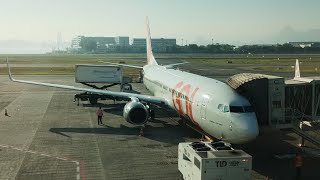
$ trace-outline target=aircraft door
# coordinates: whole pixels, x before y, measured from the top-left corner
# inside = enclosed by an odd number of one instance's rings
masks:
[[[205,95],[202,99],[202,101],[200,111],[201,119],[206,120],[206,116],[207,106],[209,102],[209,96]]]

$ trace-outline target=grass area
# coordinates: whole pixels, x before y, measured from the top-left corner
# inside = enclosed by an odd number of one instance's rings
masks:
[[[203,59],[204,58],[196,58],[188,60],[187,61],[196,63],[215,64],[226,64],[230,63],[235,64],[251,64],[272,65],[278,65],[282,64],[284,65],[295,64],[295,60],[297,59],[301,62],[306,62],[309,64],[318,64],[320,61],[320,55],[317,56],[313,55],[314,56],[304,55],[305,56],[299,55],[294,56],[292,55],[278,55],[280,56],[274,55],[260,55],[248,56],[238,55],[240,56],[232,57],[234,56],[226,57],[215,57]]]
[[[54,75],[74,75],[74,67],[51,67],[53,68],[47,67],[12,67],[11,70],[12,74],[15,75],[49,75],[47,74]],[[1,69],[0,67],[0,74],[7,74],[7,68],[2,67]]]
[[[189,61],[187,62],[212,65],[219,64],[249,64],[256,65],[256,67],[249,67],[247,68],[258,71],[265,71],[276,72],[280,71],[285,72],[291,72],[292,70],[291,66],[295,65],[295,59],[299,59],[303,63],[301,68],[303,72],[318,72],[316,68],[320,69],[320,54],[253,54],[255,55],[247,54],[155,54],[156,59],[160,60],[167,60],[166,63],[170,63],[170,60]],[[82,64],[104,64],[98,61],[115,62],[122,62],[128,64],[145,64],[146,54],[122,54],[118,53],[116,54],[53,54],[31,55],[0,55],[0,61],[4,63],[7,56],[9,59],[11,64],[46,64],[50,66],[50,64],[59,64],[55,67],[31,67],[13,67],[12,70],[13,74],[21,75],[25,74],[36,75],[74,75],[74,68],[69,65]],[[124,74],[135,74],[139,72],[131,68],[124,68]],[[6,68],[0,67],[0,74],[6,74]],[[69,66],[63,67],[64,63]],[[264,65],[265,66],[257,67],[260,65]],[[277,66],[284,66],[280,68]]]
[[[1,62],[5,62],[7,56],[11,64],[96,64],[101,63],[98,61],[114,62],[118,62],[122,61],[126,63],[135,64],[143,62],[145,58],[141,57],[142,58],[127,56],[129,57],[123,56],[119,56],[107,55],[109,56],[103,55],[105,56],[99,55],[69,55],[67,54],[63,55],[0,55]]]
[[[286,67],[280,67],[268,66],[264,66],[262,67],[255,67],[251,68],[251,69],[251,70],[260,71],[277,72],[294,72],[294,68],[288,66]],[[315,73],[320,72],[320,66],[315,67],[307,66],[308,67],[304,67],[301,69],[301,73]],[[250,68],[247,68],[246,66],[246,69],[250,69]]]

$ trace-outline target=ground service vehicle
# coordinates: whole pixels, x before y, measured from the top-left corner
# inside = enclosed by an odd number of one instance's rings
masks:
[[[123,76],[123,69],[121,66],[113,65],[103,65],[81,64],[77,64],[75,67],[75,82],[80,83],[93,88],[98,89],[103,89],[108,90],[106,89],[112,86],[119,85],[120,87],[120,91],[123,91],[125,89],[132,90],[132,86],[129,83],[130,79]],[[89,100],[90,104],[97,104],[98,100],[104,100],[108,99],[117,100],[123,100],[123,99],[101,94],[86,92],[80,93],[74,96],[75,100],[85,101]],[[104,85],[99,87],[102,83]]]
[[[179,143],[178,150],[178,168],[182,175],[182,178],[186,180],[247,180],[251,179],[252,157],[248,154],[241,150],[235,150],[229,145],[221,141],[219,142],[189,142]]]

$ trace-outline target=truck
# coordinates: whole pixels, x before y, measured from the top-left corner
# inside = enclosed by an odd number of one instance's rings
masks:
[[[132,81],[131,79],[123,76],[123,69],[121,66],[113,65],[102,65],[82,64],[76,64],[75,67],[75,82],[80,83],[93,88],[98,89],[102,89],[107,90],[107,88],[117,85],[120,85],[120,91],[127,90],[132,90],[132,86],[128,83]],[[83,93],[79,93],[74,96],[74,101],[78,101],[79,106],[79,100],[84,101],[89,100],[90,104],[97,104],[98,100],[104,100],[108,99],[117,100],[124,100],[111,96],[110,96],[85,92]]]
[[[75,82],[80,83],[104,83],[102,84],[109,83],[122,83],[123,73],[123,68],[115,65],[99,65],[81,64],[77,64],[75,67]]]
[[[238,149],[233,149],[230,144],[221,141],[219,142],[189,142],[179,143],[178,150],[178,168],[181,174],[181,178],[187,180],[247,180],[251,179],[252,161],[252,156],[251,156],[242,150]]]

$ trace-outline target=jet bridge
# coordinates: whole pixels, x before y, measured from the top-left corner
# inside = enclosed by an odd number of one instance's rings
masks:
[[[285,127],[297,121],[303,121],[320,120],[320,77],[311,77],[297,78],[289,80],[286,80],[282,77],[261,74],[243,73],[232,76],[227,80],[227,84],[248,99],[252,105],[256,113],[259,125],[268,125],[281,127]]]
[[[284,125],[291,122],[286,122],[285,117],[285,106],[284,108],[285,97],[284,78],[280,77],[261,74],[243,73],[232,76],[227,80],[227,84],[241,94],[247,98],[250,102],[255,110],[259,125],[280,125],[278,124]]]
[[[227,80],[227,84],[248,99],[252,105],[256,113],[259,126],[273,127],[285,130],[290,130],[302,137],[301,143],[306,140],[318,146],[320,145],[319,134],[315,134],[318,130],[320,126],[314,126],[319,123],[320,117],[320,77],[312,77],[296,78],[289,80],[285,80],[281,77],[259,74],[243,73],[232,76]],[[312,126],[312,130],[309,128],[302,128],[303,127]],[[306,126],[306,123],[311,125]]]
[[[286,108],[295,110],[296,111],[300,112],[300,114],[303,114],[305,120],[306,118],[314,120],[320,120],[320,77],[305,77],[303,78],[297,78],[290,80],[288,80],[284,83],[286,83],[286,87],[285,91],[286,95]]]

